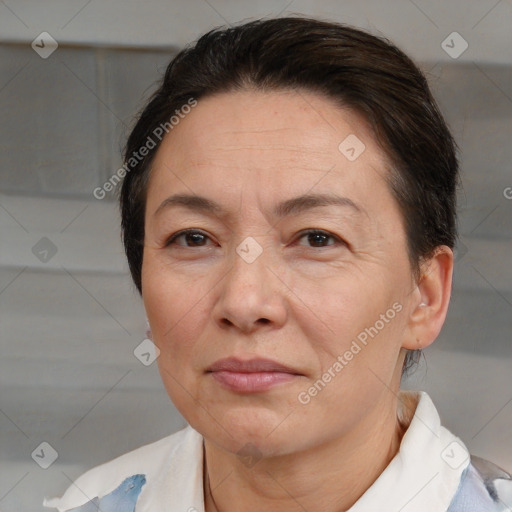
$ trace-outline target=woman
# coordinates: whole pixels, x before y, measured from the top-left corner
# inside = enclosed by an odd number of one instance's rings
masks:
[[[502,511],[512,504],[511,475],[484,460],[469,456],[463,442],[442,426],[434,405],[426,393],[400,391],[400,378],[421,350],[436,340],[445,319],[450,297],[456,232],[455,197],[458,174],[454,142],[420,72],[402,52],[386,41],[350,27],[309,19],[285,18],[254,22],[208,33],[171,61],[161,86],[146,107],[128,139],[121,199],[123,239],[132,277],[142,297],[159,357],[159,369],[168,394],[190,427],[87,472],[60,499],[47,502],[61,511],[295,511]]]

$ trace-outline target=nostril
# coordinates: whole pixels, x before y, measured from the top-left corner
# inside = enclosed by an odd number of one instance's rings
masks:
[[[270,320],[266,318],[260,318],[258,321],[259,323],[266,324],[270,323]]]

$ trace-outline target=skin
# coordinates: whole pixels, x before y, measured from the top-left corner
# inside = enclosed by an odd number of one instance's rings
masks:
[[[443,245],[422,268],[422,277],[415,283],[409,261],[402,216],[385,180],[391,165],[366,122],[357,114],[317,94],[303,91],[260,92],[251,90],[219,94],[204,99],[166,136],[153,162],[147,197],[142,284],[142,295],[155,343],[161,351],[158,366],[168,394],[187,421],[205,437],[206,511],[316,511],[345,511],[368,489],[397,452],[403,431],[397,419],[401,370],[406,350],[428,346],[437,336],[445,319],[451,288],[453,253]],[[265,356],[295,369],[300,375],[267,391],[245,396],[220,386],[205,369],[220,358],[231,356],[246,359]],[[336,361],[364,329],[374,325],[397,302],[402,308],[307,405],[298,400]],[[275,205],[303,194],[335,194],[351,199],[360,209],[336,205],[319,206],[283,216],[276,215]],[[175,204],[156,210],[172,194],[195,194],[219,203],[223,212],[208,212]],[[349,134],[355,134],[366,146],[362,154],[352,163],[337,148]],[[235,250],[249,236],[262,247],[262,254],[249,264]],[[166,246],[172,234],[194,227],[206,236],[180,237]],[[334,237],[303,237],[304,229],[321,229]],[[251,464],[242,456],[248,452],[257,454]],[[402,411],[410,417],[415,411],[409,407]]]

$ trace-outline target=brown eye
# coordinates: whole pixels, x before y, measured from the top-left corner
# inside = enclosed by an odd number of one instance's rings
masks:
[[[197,230],[185,230],[175,234],[167,241],[166,246],[176,245],[186,247],[199,247],[207,245],[207,242],[210,238],[202,232]]]
[[[315,248],[331,246],[342,242],[339,238],[335,236],[328,232],[321,230],[309,230],[302,233],[298,240],[306,239],[309,246]]]

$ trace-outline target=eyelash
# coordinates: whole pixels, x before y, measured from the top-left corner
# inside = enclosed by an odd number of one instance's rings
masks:
[[[348,245],[344,241],[335,235],[327,231],[322,230],[318,229],[309,229],[303,231],[299,233],[298,240],[299,240],[307,236],[311,236],[320,235],[334,240],[336,242],[333,244],[329,244],[325,246],[315,247],[318,248],[328,247],[337,244]],[[175,242],[178,238],[193,234],[198,234],[203,236],[206,238],[211,238],[200,230],[194,229],[187,229],[176,233],[173,235],[166,241],[165,246],[168,247],[175,244]],[[202,245],[197,245],[196,247],[202,247]],[[195,246],[183,246],[186,247],[193,247]],[[313,245],[309,247],[315,248]]]

